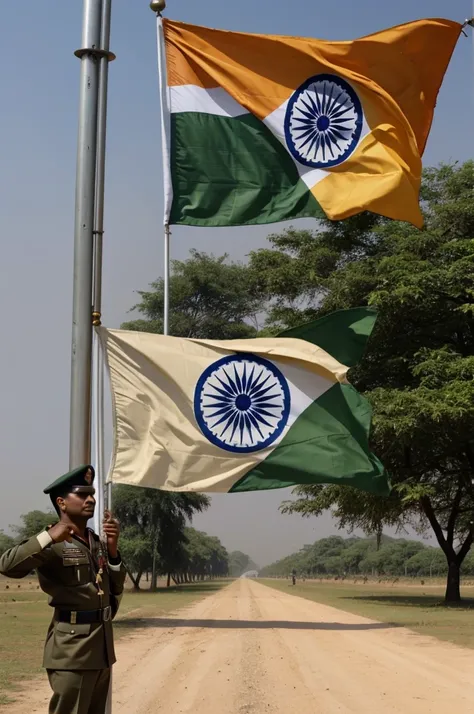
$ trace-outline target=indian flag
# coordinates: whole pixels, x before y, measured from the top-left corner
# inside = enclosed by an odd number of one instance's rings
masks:
[[[389,492],[388,480],[381,463],[370,451],[368,441],[371,416],[370,404],[346,381],[349,367],[359,360],[375,320],[373,311],[363,308],[336,313],[279,337],[224,341],[196,340],[137,332],[99,328],[109,369],[114,411],[114,450],[109,480],[117,483],[178,491],[238,492],[285,487],[297,484],[326,483],[344,484],[382,495]]]
[[[270,223],[300,217],[322,217],[341,220],[365,210],[422,226],[419,197],[423,153],[432,122],[437,95],[462,26],[446,19],[430,19],[405,24],[350,42],[333,42],[295,37],[234,33],[163,20],[161,31],[164,41],[167,76],[162,94],[165,153],[165,223],[201,226],[226,226]]]

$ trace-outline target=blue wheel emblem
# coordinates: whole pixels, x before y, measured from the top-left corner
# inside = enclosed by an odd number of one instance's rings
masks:
[[[285,117],[285,136],[288,148],[292,155],[299,163],[315,168],[330,168],[343,162],[351,155],[360,140],[363,121],[362,105],[354,89],[343,79],[335,75],[321,74],[308,79],[296,90],[289,100]]]
[[[281,372],[272,362],[251,354],[241,354],[225,357],[211,364],[203,373],[197,383],[194,396],[194,410],[196,419],[202,432],[211,443],[227,451],[246,453],[257,451],[268,447],[280,436],[287,423],[290,411],[290,393],[287,381]]]

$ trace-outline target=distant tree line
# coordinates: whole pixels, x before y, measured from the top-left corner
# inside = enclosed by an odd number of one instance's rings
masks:
[[[446,576],[448,567],[444,553],[440,548],[430,547],[419,541],[390,538],[383,535],[379,544],[376,538],[346,538],[333,536],[321,539],[297,552],[263,568],[260,572],[260,577],[288,577],[295,569],[299,577],[311,578],[329,576],[341,577],[348,576],[429,577]],[[474,575],[474,554],[471,553],[464,561],[462,571],[464,575]]]
[[[234,578],[239,577],[248,572],[253,571],[258,571],[258,567],[252,559],[246,554],[240,551],[232,551],[229,556],[229,575]]]

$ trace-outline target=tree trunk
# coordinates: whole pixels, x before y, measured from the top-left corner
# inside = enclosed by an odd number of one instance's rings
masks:
[[[445,598],[446,604],[457,603],[461,603],[460,584],[460,566],[457,562],[451,561],[449,565]]]
[[[157,578],[156,556],[156,551],[155,549],[153,553],[152,568],[151,583],[150,587],[150,591],[152,592],[156,592],[157,586],[157,582],[156,584]]]
[[[139,586],[141,574],[139,572],[136,577],[133,574],[129,569],[125,566],[126,571],[131,581],[132,581],[134,590],[136,591],[140,590],[140,586]]]
[[[447,529],[447,537],[445,538],[442,528],[436,517],[433,507],[430,500],[427,496],[423,496],[420,500],[420,504],[433,529],[436,536],[437,540],[445,555],[448,563],[448,573],[445,597],[445,604],[457,603],[461,603],[460,584],[460,568],[472,544],[472,533],[469,534],[458,553],[454,551],[453,542],[457,516],[459,515],[459,501],[463,492],[459,490],[456,497],[456,501],[450,514]]]
[[[169,588],[171,584],[171,573],[168,573],[167,578],[167,588]]]

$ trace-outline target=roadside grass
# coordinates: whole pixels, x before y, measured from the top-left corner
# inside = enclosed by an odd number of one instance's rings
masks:
[[[33,578],[29,583],[32,589],[26,591],[27,583],[22,581],[22,589],[17,589],[17,581],[7,581],[3,578],[0,583],[0,706],[13,702],[23,683],[32,679],[44,672],[41,667],[44,641],[53,610],[47,604],[47,598],[42,592],[37,590],[37,582]],[[142,618],[158,617],[164,614],[187,607],[201,599],[216,592],[230,583],[227,579],[220,581],[204,582],[168,588],[160,587],[155,594],[147,590],[136,592],[127,590],[124,595],[116,621],[115,638],[119,639],[134,629],[134,622]],[[7,582],[10,589],[4,589]]]
[[[267,579],[260,579],[261,583],[281,591],[371,619],[394,625],[406,627],[421,634],[474,649],[474,586],[463,587],[464,600],[461,606],[447,607],[443,605],[444,589],[442,585],[430,587],[402,583],[396,586],[379,585],[372,583],[362,584],[311,581],[301,582],[292,587],[291,581]]]
[[[47,628],[51,617],[47,603],[47,598],[40,592],[30,592],[9,594],[4,592],[0,592],[0,705],[14,701],[14,693],[18,688],[18,683],[25,679],[30,679],[41,672],[42,650]]]

